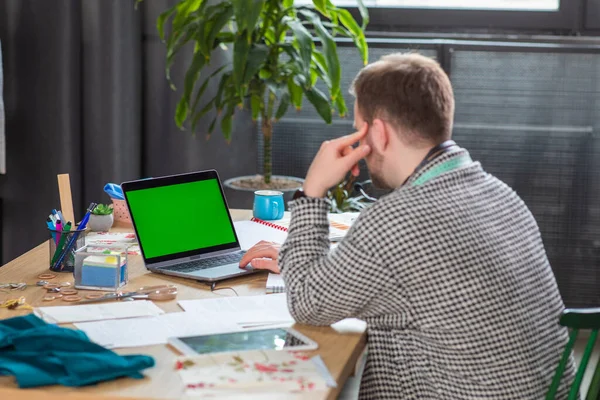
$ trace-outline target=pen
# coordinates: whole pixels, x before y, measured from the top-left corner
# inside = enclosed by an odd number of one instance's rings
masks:
[[[90,217],[92,211],[96,208],[97,204],[92,202],[89,206],[86,213],[83,218],[76,232],[72,235],[62,251],[59,256],[55,263],[53,263],[52,268],[54,271],[61,264],[67,255],[76,244],[76,243],[81,231],[85,230]]]
[[[48,217],[49,217],[49,218],[55,227],[57,219],[56,215],[51,213]]]
[[[61,211],[59,209],[57,212],[57,218],[61,220],[61,221],[65,221],[65,220]]]
[[[54,225],[51,218],[49,217],[46,221],[47,225],[49,229],[53,240],[57,243],[56,238],[55,226]]]
[[[62,233],[59,241],[56,247],[56,250],[52,259],[51,265],[52,263],[53,267],[56,261],[59,257],[62,252],[63,247],[67,239],[68,235],[68,233],[71,229],[71,223],[69,220],[62,229]]]
[[[58,247],[58,244],[61,238],[62,238],[62,234],[63,228],[61,220],[60,219],[56,221],[56,226],[55,230],[57,231],[57,235],[55,239],[55,243]]]

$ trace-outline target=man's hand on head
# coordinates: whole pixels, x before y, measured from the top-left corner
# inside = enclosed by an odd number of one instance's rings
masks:
[[[337,139],[324,142],[313,160],[306,177],[303,187],[304,194],[309,197],[324,197],[328,189],[339,183],[346,175],[350,170],[354,176],[358,176],[359,172],[358,162],[369,154],[371,150],[369,146],[365,144],[360,145],[355,148],[351,147],[366,136],[368,129],[368,124],[365,123],[359,131],[349,135],[341,137]]]
[[[247,251],[240,261],[240,268],[244,268],[250,263],[254,269],[262,269],[271,271],[278,274],[280,271],[277,262],[279,253],[280,245],[276,243],[264,241],[261,241]]]

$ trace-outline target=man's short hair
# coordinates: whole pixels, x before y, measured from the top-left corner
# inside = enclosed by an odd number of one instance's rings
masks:
[[[370,124],[377,118],[383,119],[401,129],[404,138],[410,144],[443,142],[451,137],[454,112],[454,97],[451,84],[447,75],[435,60],[414,53],[406,54],[397,53],[384,56],[378,61],[363,68],[357,75],[352,84],[351,92],[356,98],[359,110],[366,122]]]

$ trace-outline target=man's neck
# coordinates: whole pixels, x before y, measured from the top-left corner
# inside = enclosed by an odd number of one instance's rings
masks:
[[[398,182],[394,182],[396,187],[400,186],[414,173],[416,169],[421,163],[434,145],[416,148],[414,147],[406,147],[397,159],[396,167]]]

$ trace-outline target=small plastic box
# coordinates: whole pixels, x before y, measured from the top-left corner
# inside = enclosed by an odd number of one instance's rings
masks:
[[[75,252],[74,283],[74,287],[80,289],[111,291],[116,291],[128,283],[128,261],[127,256],[128,250],[126,245],[120,244],[118,245],[86,245]]]

